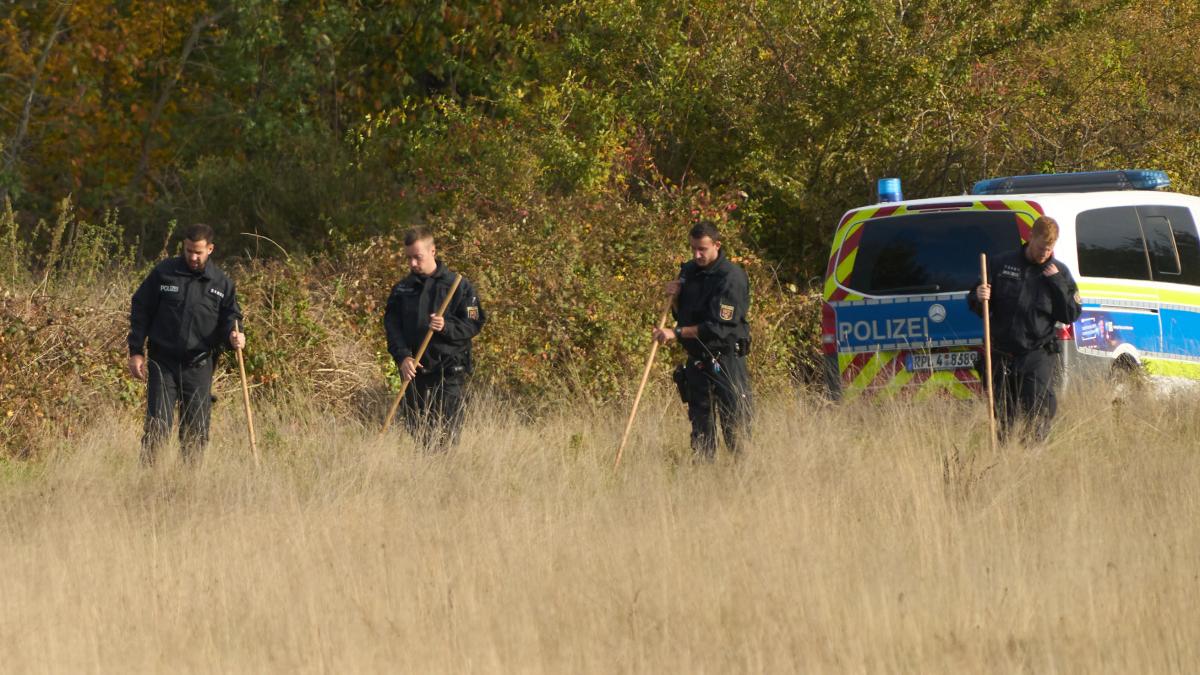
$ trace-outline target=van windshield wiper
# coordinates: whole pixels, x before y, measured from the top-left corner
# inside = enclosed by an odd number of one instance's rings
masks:
[[[914,293],[920,293],[937,292],[941,290],[940,284],[930,284],[928,285],[919,285],[898,287],[883,289],[875,289],[872,294],[891,294]]]

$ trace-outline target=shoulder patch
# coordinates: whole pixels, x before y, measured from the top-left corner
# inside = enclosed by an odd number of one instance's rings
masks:
[[[467,315],[468,319],[473,320],[478,320],[479,314],[478,306],[467,306]]]
[[[1082,300],[1081,295],[1079,291],[1075,291],[1073,298],[1076,304],[1082,304]]]
[[[731,305],[722,303],[720,306],[720,319],[724,321],[729,321],[733,320],[735,308]]]

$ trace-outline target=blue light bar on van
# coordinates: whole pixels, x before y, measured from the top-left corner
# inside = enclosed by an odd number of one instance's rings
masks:
[[[979,181],[972,188],[972,195],[990,195],[1030,193],[1089,192],[1119,190],[1156,190],[1169,188],[1170,180],[1165,172],[1153,170],[1108,170],[1103,171],[1064,173],[1002,177]]]
[[[903,201],[903,196],[901,186],[901,182],[899,178],[882,178],[877,181],[877,198],[879,203],[883,203]]]

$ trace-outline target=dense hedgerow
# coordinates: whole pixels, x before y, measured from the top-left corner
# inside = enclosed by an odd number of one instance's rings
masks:
[[[476,382],[528,414],[540,414],[583,401],[598,405],[630,394],[649,348],[649,332],[663,305],[662,287],[687,257],[686,228],[699,217],[723,220],[738,207],[737,195],[716,197],[700,192],[639,206],[582,198],[540,198],[516,207],[458,208],[431,223],[439,233],[442,258],[476,282],[490,320],[475,343]],[[138,265],[112,234],[120,227],[113,218],[98,225],[74,221],[68,201],[63,203],[54,255],[30,259],[16,246],[3,264],[0,310],[5,318],[0,334],[0,435],[7,455],[34,455],[49,437],[74,434],[100,408],[118,402],[134,415],[144,401],[143,387],[124,372],[129,297],[154,261]],[[381,317],[389,289],[404,274],[400,226],[395,233],[321,254],[260,258],[234,255],[240,242],[217,241],[219,262],[236,280],[249,338],[245,361],[256,401],[301,395],[336,413],[372,418],[398,383],[383,337]],[[779,284],[768,264],[749,251],[732,231],[725,250],[749,271],[753,287],[751,368],[759,388],[775,388],[812,375],[817,322],[815,296]],[[226,357],[215,388],[220,395],[235,401],[236,366]],[[16,238],[16,219],[11,211],[0,222],[0,238]],[[665,381],[675,353],[659,358],[659,377]]]

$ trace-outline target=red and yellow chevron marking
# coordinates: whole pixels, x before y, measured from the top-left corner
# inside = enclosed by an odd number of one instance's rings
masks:
[[[946,396],[958,399],[967,399],[979,395],[982,389],[978,373],[973,369],[961,369],[950,371],[908,371],[904,367],[909,351],[899,350],[853,354],[839,354],[839,366],[845,399],[849,400],[862,396],[890,397],[903,393],[910,394],[921,400],[937,396]]]
[[[1034,201],[997,199],[977,200],[964,197],[963,201],[913,205],[897,204],[869,207],[846,213],[836,229],[825,276],[824,299],[828,302],[862,300],[863,296],[851,290],[851,278],[865,223],[870,220],[933,211],[964,211],[977,210],[1014,212],[1021,241],[1028,241],[1033,221],[1045,211]],[[904,367],[909,351],[899,350],[856,354],[838,354],[838,364],[845,397],[851,399],[864,394],[888,397],[902,392],[912,393],[919,399],[942,395],[963,399],[978,396],[982,390],[979,375],[974,369],[908,372]]]

